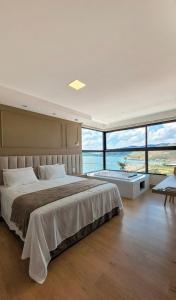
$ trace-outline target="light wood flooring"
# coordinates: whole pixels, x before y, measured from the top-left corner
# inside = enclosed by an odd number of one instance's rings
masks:
[[[28,276],[28,261],[23,261],[20,259],[21,253],[21,247],[18,241],[14,236],[7,228],[3,222],[0,222],[0,300],[86,300],[176,300],[176,205],[168,204],[164,209],[162,196],[148,192],[137,200],[124,200],[124,215],[115,217],[110,221],[80,242],[66,251],[50,263],[48,270],[48,276],[44,284],[40,285],[32,281]]]

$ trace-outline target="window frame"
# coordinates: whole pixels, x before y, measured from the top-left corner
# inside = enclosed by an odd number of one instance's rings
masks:
[[[101,132],[102,134],[102,150],[86,150],[82,149],[82,153],[92,153],[90,152],[95,153],[95,152],[102,153],[103,155],[103,168],[100,170],[99,171],[105,170],[105,151],[104,153],[105,146],[104,142],[105,140],[105,136],[104,138],[105,132],[102,131],[97,129],[94,129],[86,127],[83,126],[81,129],[81,130],[84,129],[88,129],[94,131]],[[98,171],[97,170],[93,170],[90,172],[84,173],[86,174],[94,172]]]
[[[145,172],[139,172],[137,173],[146,174],[161,175],[165,175],[167,174],[155,173],[149,172],[149,167],[148,169],[149,164],[148,157],[148,153],[152,151],[159,151],[170,150],[168,151],[176,150],[176,146],[148,146],[148,127],[154,125],[160,125],[169,123],[176,122],[176,119],[171,119],[171,120],[155,122],[153,122],[142,125],[133,126],[122,128],[106,131],[96,130],[98,129],[93,129],[85,127],[81,127],[83,128],[92,130],[102,132],[103,144],[103,150],[83,150],[82,148],[82,152],[103,152],[103,168],[104,170],[108,170],[106,167],[106,153],[109,152],[134,152],[141,151],[145,152]],[[108,133],[121,131],[124,130],[135,129],[137,128],[145,128],[145,145],[144,147],[130,148],[107,149],[107,143],[106,134]],[[125,170],[124,172],[131,172],[126,170]],[[119,170],[113,170],[116,171],[121,171]]]
[[[148,157],[146,149],[147,149],[147,129],[146,125],[142,125],[140,126],[136,126],[124,128],[121,128],[116,130],[106,131],[105,134],[106,135],[107,133],[116,132],[124,130],[134,129],[141,128],[145,128],[145,146],[143,147],[123,148],[107,149],[107,139],[105,145],[105,151],[104,153],[105,157],[105,161],[106,159],[106,153],[109,152],[136,152],[141,151],[145,153],[145,172],[137,172],[143,174],[147,173],[148,175],[148,162],[147,157]],[[131,171],[123,170],[123,172],[129,172]],[[112,171],[116,171],[120,172],[120,170],[114,170]],[[108,170],[110,169],[105,169]],[[147,161],[147,165],[146,163]]]
[[[105,151],[105,161],[106,159],[106,153],[117,152],[144,152],[145,162],[145,171],[143,172],[131,171],[125,170],[122,171],[124,172],[130,173],[131,172],[142,174],[147,174],[145,173],[150,174],[146,172],[146,153],[143,147],[143,150],[139,150],[139,147],[137,151],[135,147],[134,149],[133,147],[133,150],[127,150],[127,148],[122,148],[124,149],[126,150],[124,150],[120,149],[120,151],[114,150],[108,151],[110,150]],[[112,171],[123,172],[121,171],[123,170],[110,169],[106,168],[107,171]]]
[[[157,122],[153,122],[142,125],[132,126],[124,128],[122,128],[114,130],[106,131],[106,133],[116,132],[119,131],[131,129],[141,128],[145,128],[145,147],[137,148],[125,148],[111,149],[107,149],[107,143],[105,146],[105,152],[122,152],[129,151],[127,152],[134,151],[144,151],[145,153],[145,172],[137,172],[144,174],[144,173],[148,174],[159,175],[165,175],[167,174],[155,173],[149,172],[149,167],[148,169],[149,164],[148,157],[148,152],[154,151],[169,150],[176,150],[176,146],[153,146],[155,147],[148,146],[148,132],[147,130],[149,126],[155,125],[159,125],[176,122],[176,118],[171,120]],[[115,171],[120,171],[118,170],[117,170]],[[127,171],[125,172],[130,172],[128,171]]]

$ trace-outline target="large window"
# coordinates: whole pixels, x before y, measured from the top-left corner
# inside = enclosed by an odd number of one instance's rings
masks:
[[[107,149],[112,149],[131,148],[141,148],[145,147],[145,128],[143,127],[139,128],[131,129],[124,130],[121,130],[112,132],[108,132],[106,135],[106,141]]]
[[[164,150],[159,150],[155,151],[149,151],[148,154],[148,169],[149,173],[166,174],[171,175],[169,174],[173,174],[173,169],[175,165],[176,167],[176,150],[170,150],[172,151]]]
[[[85,150],[94,150],[92,151],[99,150],[103,150],[103,133],[101,131],[91,130],[86,128],[82,128],[82,149]]]
[[[125,151],[123,152],[106,152],[106,169],[111,170],[117,170],[137,172],[145,172],[145,152],[143,151]]]
[[[83,152],[83,173],[86,173],[94,171],[98,171],[103,169],[103,152]]]
[[[170,122],[168,123],[167,123],[152,125],[147,126],[147,132],[148,142],[147,146],[149,151],[148,154],[148,172],[150,173],[165,174],[169,174],[167,175],[173,174],[173,169],[175,165],[176,167],[176,122]]]
[[[147,126],[148,143],[148,147],[167,147],[176,146],[176,122],[168,122],[170,123],[159,124]]]
[[[107,132],[104,136],[102,132],[87,129],[83,129],[83,169],[84,173],[92,171],[100,170],[104,168],[108,170],[119,170],[137,172],[142,172],[158,174],[173,174],[173,170],[176,165],[176,121],[175,121],[142,126],[138,128],[133,128]]]
[[[83,159],[83,173],[87,173],[89,172],[96,171],[104,169],[104,162],[103,143],[103,133],[100,131],[92,130],[84,128],[82,128],[82,139]]]
[[[141,128],[128,129],[124,130],[120,130],[106,133],[106,169],[111,170],[119,170],[137,172],[146,172],[146,166],[145,159],[146,157],[144,149],[146,146],[146,127],[139,127]]]

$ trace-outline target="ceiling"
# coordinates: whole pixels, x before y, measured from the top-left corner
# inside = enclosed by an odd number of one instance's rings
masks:
[[[48,114],[56,113],[56,115],[70,119],[77,119],[87,125],[102,129],[106,129],[136,122],[142,119],[172,118],[176,113],[176,0],[108,0],[80,0],[74,1],[66,0],[62,1],[56,0],[32,0],[28,1],[14,0],[0,0],[0,36],[1,40],[0,53],[0,97],[1,103],[19,107],[27,105],[26,109]],[[71,89],[67,84],[76,79],[86,83],[86,87],[78,91]]]

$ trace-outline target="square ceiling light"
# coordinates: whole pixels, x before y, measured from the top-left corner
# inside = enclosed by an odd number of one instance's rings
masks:
[[[87,85],[82,82],[78,80],[76,80],[68,84],[68,86],[76,90],[79,90],[85,87]]]

